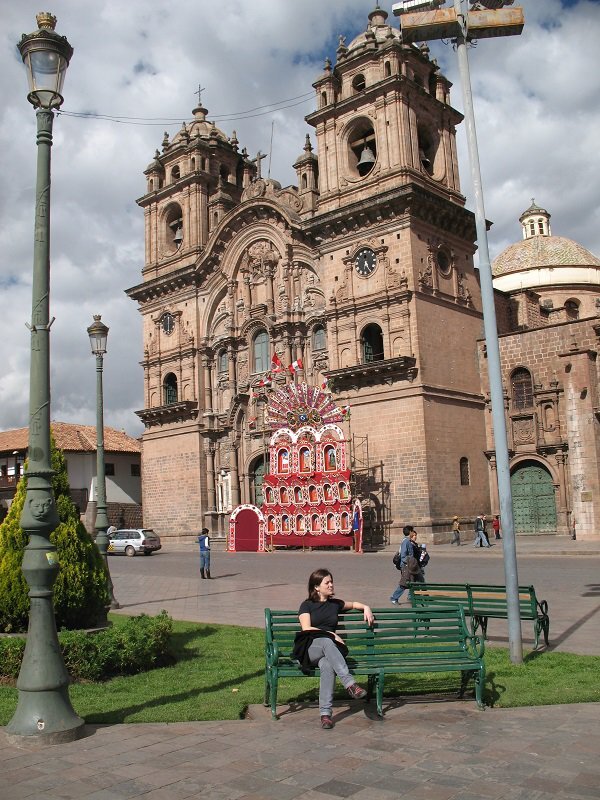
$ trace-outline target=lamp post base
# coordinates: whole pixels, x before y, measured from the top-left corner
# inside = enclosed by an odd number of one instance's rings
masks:
[[[28,691],[20,690],[17,708],[13,717],[4,730],[9,743],[17,746],[36,745],[52,745],[76,740],[85,736],[85,722],[73,711],[66,686],[65,688],[43,691]]]

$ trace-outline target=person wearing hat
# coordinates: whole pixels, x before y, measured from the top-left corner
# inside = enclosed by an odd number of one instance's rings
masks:
[[[452,528],[453,538],[451,544],[455,544],[460,547],[460,524],[458,516],[455,515],[453,518]]]

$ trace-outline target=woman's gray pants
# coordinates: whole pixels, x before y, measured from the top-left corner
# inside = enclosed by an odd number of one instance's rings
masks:
[[[308,655],[311,662],[319,666],[320,674],[319,700],[320,714],[330,716],[332,712],[332,702],[336,674],[346,689],[355,682],[350,672],[343,656],[332,639],[325,637],[314,639],[309,648]]]

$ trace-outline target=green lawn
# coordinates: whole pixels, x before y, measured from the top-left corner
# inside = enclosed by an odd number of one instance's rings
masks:
[[[262,702],[264,687],[264,631],[257,629],[218,625],[175,622],[173,644],[178,660],[176,665],[125,678],[117,678],[106,682],[74,685],[70,691],[75,710],[90,723],[156,722],[233,719],[242,717],[248,705]],[[487,704],[502,707],[556,704],[600,701],[600,686],[597,679],[599,663],[598,657],[544,652],[527,654],[524,665],[516,667],[510,663],[507,649],[487,647],[485,654],[487,677],[485,699]],[[391,677],[386,680],[386,697],[448,693],[457,693],[460,681],[458,673]],[[316,700],[318,680],[281,679],[278,702]],[[16,688],[0,685],[0,724],[5,725],[14,713],[17,697]],[[120,617],[112,616],[114,624],[119,624]],[[340,687],[339,698],[346,696]]]

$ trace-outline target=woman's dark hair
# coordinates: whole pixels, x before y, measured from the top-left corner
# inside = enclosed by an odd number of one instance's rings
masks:
[[[319,595],[316,587],[320,585],[324,579],[329,576],[332,577],[332,573],[327,569],[322,568],[316,570],[310,575],[308,583],[308,599],[317,602],[319,599]]]

